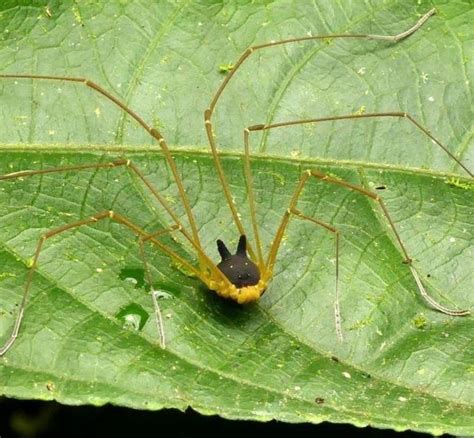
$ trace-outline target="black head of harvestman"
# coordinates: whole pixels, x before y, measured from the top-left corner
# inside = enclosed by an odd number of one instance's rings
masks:
[[[236,253],[232,255],[222,240],[217,240],[217,247],[222,260],[217,266],[217,267],[236,288],[240,288],[257,285],[260,280],[260,271],[257,265],[253,261],[248,258],[246,247],[246,236],[241,234]]]

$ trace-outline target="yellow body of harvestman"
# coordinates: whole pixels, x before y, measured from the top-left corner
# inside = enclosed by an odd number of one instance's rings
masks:
[[[88,218],[76,221],[48,231],[40,237],[26,281],[23,296],[11,334],[0,349],[0,356],[4,355],[11,347],[18,335],[28,299],[29,290],[43,245],[49,239],[68,230],[95,223],[105,219],[110,219],[127,227],[138,236],[148,284],[152,284],[144,249],[145,242],[150,242],[174,260],[186,267],[210,289],[222,297],[244,304],[258,300],[267,288],[271,278],[280,245],[289,221],[293,217],[308,221],[326,229],[335,236],[336,265],[334,310],[337,337],[342,340],[341,319],[339,305],[339,232],[335,227],[306,215],[297,208],[297,202],[307,181],[313,178],[353,191],[369,198],[378,204],[401,249],[404,261],[410,269],[420,293],[429,304],[440,312],[454,316],[467,315],[469,311],[449,309],[435,301],[427,292],[396,229],[388,211],[380,197],[374,192],[315,170],[304,171],[297,184],[289,205],[284,212],[267,256],[264,256],[257,223],[250,158],[249,136],[253,132],[288,126],[339,120],[359,120],[371,118],[398,118],[407,120],[447,154],[472,177],[472,173],[439,141],[410,115],[404,112],[390,112],[342,115],[311,119],[289,121],[268,125],[255,125],[244,129],[244,172],[255,245],[255,249],[247,242],[245,230],[233,201],[231,191],[222,167],[212,126],[212,117],[219,99],[229,82],[247,58],[257,51],[277,46],[307,41],[320,41],[328,38],[335,39],[379,40],[395,43],[413,34],[436,12],[433,8],[422,16],[413,27],[395,36],[363,34],[339,34],[301,37],[262,44],[248,48],[240,57],[221,84],[204,114],[206,131],[219,178],[234,221],[241,237],[235,254],[231,254],[223,242],[217,241],[221,262],[216,264],[205,254],[201,245],[196,221],[175,163],[165,140],[158,130],[150,126],[136,113],[104,89],[88,79],[75,77],[43,76],[28,74],[0,74],[0,79],[25,79],[58,81],[83,84],[99,93],[122,109],[158,141],[178,189],[180,201],[183,205],[190,229],[186,229],[166,198],[155,188],[134,163],[124,158],[106,163],[97,163],[37,170],[20,171],[0,176],[0,181],[49,173],[98,169],[107,169],[124,166],[137,176],[170,217],[174,224],[168,228],[150,234],[125,217],[113,211],[103,211]],[[159,240],[160,235],[179,232],[189,243],[195,251],[198,262],[196,267]],[[161,347],[165,346],[164,330],[155,292],[152,293]]]

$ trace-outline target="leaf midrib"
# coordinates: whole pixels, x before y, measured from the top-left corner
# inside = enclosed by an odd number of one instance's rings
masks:
[[[335,167],[346,170],[369,169],[375,171],[386,171],[426,177],[445,178],[457,178],[468,183],[474,180],[463,173],[457,173],[418,167],[352,160],[325,159],[308,157],[300,158],[287,157],[276,155],[254,153],[251,158],[253,162],[276,162],[288,165],[299,166],[306,171],[305,165],[312,166]],[[127,154],[134,155],[158,153],[158,158],[162,158],[162,151],[159,146],[144,145],[138,146],[129,145],[125,146],[105,145],[93,145],[31,144],[19,145],[0,143],[0,153],[4,152],[27,153],[31,152],[73,155],[78,153],[91,154],[105,154],[96,161],[98,162],[105,156],[111,155],[110,160],[127,157]],[[169,148],[173,157],[178,156],[185,158],[202,157],[211,160],[213,159],[211,151],[206,150],[208,146],[196,147],[187,147]],[[242,159],[245,154],[234,151],[230,152],[224,151],[219,151],[220,158]]]

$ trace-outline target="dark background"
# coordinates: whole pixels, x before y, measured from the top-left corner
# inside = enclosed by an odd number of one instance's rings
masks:
[[[393,431],[368,428],[357,428],[353,426],[324,423],[318,425],[306,424],[290,424],[273,421],[266,423],[251,421],[238,421],[226,420],[217,416],[203,416],[190,409],[184,413],[174,409],[163,410],[155,412],[135,410],[107,405],[100,408],[89,406],[65,406],[55,402],[28,401],[0,398],[0,438],[17,437],[21,438],[52,437],[93,437],[97,436],[132,437],[145,433],[155,436],[162,436],[169,433],[174,438],[183,438],[200,436],[226,438],[234,436],[244,438],[281,435],[297,437],[302,436],[314,436],[323,437],[336,434],[344,437],[417,438],[428,438],[432,435],[412,432],[404,432],[398,433]]]

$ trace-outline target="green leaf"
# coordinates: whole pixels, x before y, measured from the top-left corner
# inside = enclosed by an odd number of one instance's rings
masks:
[[[344,342],[338,344],[333,319],[335,280],[334,236],[308,222],[294,219],[287,230],[269,289],[256,305],[241,307],[222,300],[150,244],[146,249],[154,286],[170,296],[160,300],[167,340],[166,350],[161,350],[136,236],[119,224],[107,221],[58,234],[44,243],[18,340],[0,361],[0,392],[8,397],[50,399],[70,404],[115,404],[146,409],[190,406],[201,412],[230,418],[303,422],[331,421],[434,433],[473,434],[473,317],[453,318],[434,311],[421,298],[395,238],[378,206],[369,198],[334,185],[310,181],[297,206],[305,214],[331,224],[341,232],[340,278]],[[5,0],[0,7],[2,73],[49,74],[89,78],[119,97],[165,135],[184,181],[206,254],[218,261],[215,239],[220,238],[233,247],[238,239],[206,141],[202,115],[223,78],[220,66],[234,64],[249,45],[295,36],[340,33],[394,34],[408,28],[434,4],[430,2],[316,2],[273,2],[263,6],[245,2],[142,2],[50,2],[48,8]],[[435,2],[438,13],[415,34],[400,43],[326,40],[272,48],[251,56],[223,93],[213,120],[224,169],[244,223],[250,231],[242,158],[242,131],[250,125],[360,112],[407,111],[468,167],[473,169],[472,90],[472,6],[462,1]],[[372,190],[382,198],[430,294],[449,307],[472,307],[473,213],[472,179],[447,155],[405,119],[387,119],[344,121],[277,129],[251,137],[258,221],[266,251],[294,192],[301,170],[317,169]],[[109,162],[124,157],[131,160],[183,216],[176,185],[154,139],[99,94],[82,85],[44,81],[0,79],[0,175],[16,171]],[[43,233],[105,210],[114,210],[150,232],[166,224],[166,217],[142,183],[123,167],[48,174],[0,181],[0,340],[8,339],[37,243]],[[193,261],[191,249],[167,239],[179,253]]]

